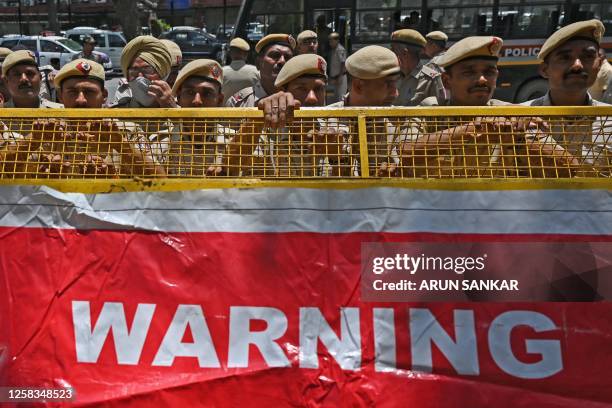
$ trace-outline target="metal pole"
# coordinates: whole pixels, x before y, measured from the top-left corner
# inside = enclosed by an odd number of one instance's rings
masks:
[[[170,4],[171,10],[171,25],[173,26],[175,25],[174,12],[174,0],[171,0]]]
[[[19,0],[18,5],[18,16],[19,30],[19,34],[22,35],[23,35],[22,24],[22,15],[21,4],[21,0]]]
[[[223,29],[222,29],[223,36],[225,39],[226,27],[226,10],[227,4],[226,0],[223,0]]]

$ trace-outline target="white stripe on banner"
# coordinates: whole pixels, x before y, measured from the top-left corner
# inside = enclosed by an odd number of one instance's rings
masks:
[[[171,192],[140,192],[101,194],[62,193],[44,186],[0,186],[0,226],[93,229],[133,229],[157,231],[198,232],[391,232],[558,234],[612,235],[612,200],[610,191],[598,189],[588,190],[531,190],[463,191],[422,190],[397,188],[329,189],[283,188],[212,189]]]

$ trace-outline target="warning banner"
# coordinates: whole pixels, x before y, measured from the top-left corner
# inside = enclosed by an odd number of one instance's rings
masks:
[[[421,406],[602,407],[612,403],[612,384],[607,371],[612,364],[612,307],[606,302],[523,303],[485,302],[368,302],[361,295],[361,249],[363,243],[561,242],[565,245],[612,242],[611,207],[605,191],[593,190],[458,192],[370,188],[353,190],[261,188],[97,195],[65,194],[42,187],[2,187],[0,193],[0,244],[1,384],[10,388],[71,389],[75,393],[72,403],[141,406],[391,406],[415,404]],[[449,207],[460,211],[449,216]]]

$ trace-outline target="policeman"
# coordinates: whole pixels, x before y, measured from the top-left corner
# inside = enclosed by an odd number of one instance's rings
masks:
[[[476,120],[458,117],[439,118],[434,122],[411,118],[402,151],[410,157],[404,159],[410,168],[407,174],[418,177],[509,177],[526,176],[519,171],[530,167],[526,159],[533,156],[531,177],[536,177],[540,169],[536,168],[540,160],[547,160],[555,173],[555,165],[567,167],[572,159],[562,148],[538,140],[540,123],[509,118],[487,117]],[[445,86],[450,90],[451,97],[443,105],[454,106],[493,106],[510,104],[492,98],[498,75],[497,63],[503,42],[499,37],[477,36],[466,38],[454,44],[439,60],[440,66],[444,68],[443,78]],[[419,106],[440,106],[437,98],[431,97],[424,100]],[[526,132],[530,134],[529,143],[525,143]]]
[[[492,98],[496,85],[498,74],[497,64],[501,47],[503,42],[499,37],[480,36],[466,38],[456,43],[443,55],[438,58],[438,65],[445,70],[441,76],[444,86],[450,91],[450,99],[441,102],[437,97],[432,96],[425,99],[419,104],[423,106],[449,105],[460,106],[479,106],[508,105],[508,103]],[[462,74],[467,71],[470,75]]]
[[[72,60],[81,59],[85,59],[93,61],[98,63],[102,65],[107,64],[110,60],[108,56],[104,53],[94,51],[95,47],[97,44],[95,39],[91,36],[86,36],[83,40],[83,47],[82,51],[72,57]]]
[[[21,50],[10,53],[3,62],[2,67],[2,74],[3,80],[12,99],[3,105],[8,108],[60,108],[64,106],[39,97],[41,81],[41,75],[34,54],[28,50]]]
[[[176,176],[195,177],[223,175],[227,173],[227,167],[225,161],[227,145],[231,141],[236,131],[217,123],[210,124],[205,121],[184,120],[186,121],[175,121],[174,125],[169,131],[162,131],[155,135],[151,139],[156,160],[165,166],[168,174]],[[190,62],[183,67],[178,75],[172,91],[181,107],[186,108],[217,107],[222,106],[223,98],[221,91],[223,80],[223,69],[216,61],[208,59],[199,59]]]
[[[171,70],[166,82],[172,87],[181,68],[182,64],[182,52],[179,46],[174,42],[170,40],[166,39],[162,39],[161,41],[168,49],[170,53],[172,62],[171,65]]]
[[[256,45],[255,49],[258,55],[257,60],[257,64],[260,74],[260,81],[253,86],[241,90],[227,100],[226,106],[231,107],[255,107],[258,100],[269,95],[273,94],[276,90],[274,83],[280,71],[286,62],[293,57],[296,44],[295,40],[292,36],[285,34],[270,34],[261,39]]]
[[[250,47],[247,41],[237,37],[231,40],[229,54],[230,54],[231,64],[223,67],[223,87],[224,103],[237,92],[246,88],[252,87],[259,82],[259,72],[255,66],[246,63]]]
[[[62,176],[85,177],[114,177],[120,175],[137,176],[158,174],[163,175],[163,170],[145,157],[137,146],[132,144],[133,134],[116,121],[104,120],[74,120],[67,122],[52,120],[35,121],[29,136],[15,145],[8,148],[4,155],[5,171],[9,162],[16,167],[10,170],[23,174],[27,177],[58,177]],[[101,108],[107,95],[104,85],[105,77],[104,68],[96,62],[85,59],[78,59],[65,64],[54,79],[59,98],[67,108]]]
[[[553,33],[543,45],[537,59],[541,60],[539,73],[548,80],[549,89],[545,96],[523,103],[529,106],[608,106],[592,98],[588,90],[595,82],[601,63],[598,52],[605,29],[601,21],[594,19],[593,20],[577,22],[566,26]],[[597,173],[610,176],[610,165],[612,158],[612,124],[604,118],[583,118],[573,119],[568,118],[552,123],[549,135],[587,166],[595,165]],[[590,127],[592,132],[585,132],[585,127]]]
[[[275,85],[280,91],[259,101],[258,107],[264,111],[265,121],[264,125],[244,123],[232,148],[231,160],[234,171],[240,170],[240,174],[255,176],[271,175],[278,176],[311,176],[315,174],[315,162],[311,147],[312,130],[307,136],[307,129],[300,125],[287,124],[287,120],[295,108],[302,106],[324,106],[327,79],[325,59],[317,54],[303,54],[294,57],[284,65],[276,80]],[[265,132],[263,128],[283,128],[281,132]],[[244,155],[245,148],[249,148],[250,154]]]
[[[333,91],[332,95],[329,102],[334,103],[342,100],[347,91],[347,80],[345,64],[347,56],[346,50],[340,43],[340,36],[338,32],[334,32],[329,35],[329,84]]]
[[[420,60],[420,57],[427,42],[426,40],[418,31],[410,29],[403,29],[393,32],[391,39],[391,47],[397,56],[400,62],[401,72],[401,77],[399,85],[399,95],[394,104],[402,106],[414,106],[427,97],[432,96],[437,96],[441,87],[441,83],[434,80],[441,74],[430,68],[424,67]]]
[[[351,86],[349,91],[342,101],[328,105],[332,107],[357,106],[392,106],[398,95],[398,82],[400,78],[400,66],[397,56],[389,49],[374,45],[362,48],[347,58],[345,65],[347,71],[351,78]]]
[[[425,36],[427,42],[424,48],[424,56],[431,60],[445,51],[448,39],[448,36],[444,32],[440,31],[432,31]]]
[[[318,40],[317,33],[311,30],[305,30],[300,33],[297,37],[296,55],[307,54],[316,54],[318,49]]]
[[[102,108],[108,93],[104,86],[105,78],[104,68],[99,63],[86,59],[76,59],[65,65],[57,74],[54,79],[55,86],[58,90],[58,98],[63,103],[65,108]]]
[[[168,49],[160,40],[150,36],[139,36],[130,41],[123,49],[121,57],[121,67],[127,81],[123,82],[118,88],[115,95],[115,100],[111,103],[110,108],[117,108],[164,107],[162,108],[178,107],[169,85],[166,80],[171,71],[172,57]]]
[[[598,52],[605,28],[601,21],[594,19],[593,20],[577,22],[566,26],[553,33],[543,45],[538,56],[540,62],[539,73],[548,80],[549,90],[545,96],[524,103],[524,105],[535,106],[578,106],[582,105],[595,106],[602,105],[589,95],[588,90],[595,82],[602,62]]]
[[[292,116],[293,110],[302,106],[310,107],[325,106],[327,77],[326,71],[327,65],[323,57],[313,54],[302,54],[291,59],[281,70],[275,84],[280,91],[259,101],[257,106],[264,111],[265,126],[274,128],[284,127],[288,119]]]
[[[329,105],[330,107],[391,106],[398,96],[398,89],[397,85],[401,75],[399,59],[394,52],[384,47],[374,45],[362,48],[347,58],[345,65],[351,79],[350,90],[342,101]],[[332,163],[333,174],[345,176],[356,176],[360,174],[358,155],[358,142],[355,132],[354,126],[341,119],[329,118],[323,130],[326,135],[336,133],[338,137],[336,144],[342,144],[341,149],[345,156]],[[370,152],[376,151],[376,157],[370,155],[370,164],[376,171],[377,175],[381,175],[386,172],[388,157],[396,155],[394,138],[396,134],[395,127],[386,119],[368,129],[369,139],[372,148]],[[330,140],[328,135],[325,140]]]

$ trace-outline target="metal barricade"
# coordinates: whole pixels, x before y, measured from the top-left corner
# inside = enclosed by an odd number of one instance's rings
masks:
[[[136,110],[80,109],[0,110],[0,178],[25,180],[48,179],[218,178],[295,179],[332,178],[475,179],[608,178],[612,173],[612,107],[533,108],[513,107],[448,108],[390,108],[300,109],[284,128],[275,130],[265,127],[262,112],[255,109],[140,109]]]

